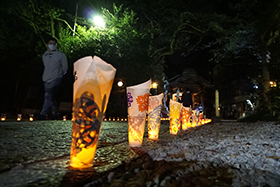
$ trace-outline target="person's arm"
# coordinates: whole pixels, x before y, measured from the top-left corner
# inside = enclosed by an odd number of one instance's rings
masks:
[[[61,53],[62,55],[61,61],[62,67],[62,71],[64,76],[67,72],[68,68],[68,63],[67,58],[65,54]]]

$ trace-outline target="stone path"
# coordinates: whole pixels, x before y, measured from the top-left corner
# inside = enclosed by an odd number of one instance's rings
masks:
[[[147,140],[147,131],[141,148],[129,148],[127,140],[127,123],[121,122],[103,122],[98,148],[96,154],[94,168],[82,170],[74,170],[69,168],[72,121],[38,121],[30,122],[21,122],[0,122],[0,186],[7,187],[20,186],[83,186],[87,187],[126,186],[145,186],[149,187],[172,186],[280,186],[280,154],[279,150],[280,134],[280,126],[273,123],[221,123],[205,125],[185,132],[181,131],[177,136],[168,134],[168,122],[161,125],[160,137],[158,141]]]

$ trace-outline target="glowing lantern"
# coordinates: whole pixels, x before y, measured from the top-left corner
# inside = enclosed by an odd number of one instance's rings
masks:
[[[161,120],[160,116],[162,105],[163,94],[159,94],[161,95],[151,96],[149,98],[148,115],[148,136],[150,139],[157,140],[158,138],[159,131],[160,127]]]
[[[17,121],[21,121],[22,117],[22,114],[17,114]]]
[[[203,117],[203,112],[200,112],[199,115],[199,125],[200,125],[204,124],[202,123]]]
[[[178,132],[180,128],[180,116],[182,105],[181,103],[171,100],[170,101],[170,118],[169,116],[170,120],[169,122],[170,124],[170,134],[172,134],[176,135]]]
[[[146,114],[148,106],[149,93],[151,84],[151,80],[150,80],[141,84],[133,86],[127,87],[127,91],[128,113],[128,130],[129,128],[128,136],[129,146],[134,147],[138,147],[142,145],[146,121]]]
[[[109,121],[111,121],[111,118],[109,118]]]
[[[29,121],[31,121],[31,123],[34,119],[34,114],[29,114]]]
[[[77,77],[74,83],[73,96],[74,100],[73,109],[73,118],[74,118],[72,130],[72,139],[70,161],[70,166],[77,168],[83,168],[92,167],[93,163],[103,120],[103,117],[106,110],[116,70],[112,65],[108,64],[95,55],[94,57],[85,57],[74,63],[74,71]]]
[[[113,118],[113,121],[115,121],[115,118]]]
[[[63,121],[66,121],[67,120],[67,116],[65,114],[63,117]]]
[[[106,117],[105,119],[104,117],[104,121],[107,121]]]
[[[195,127],[197,126],[198,119],[197,116],[198,111],[196,110],[192,110],[192,125],[190,126]]]
[[[191,123],[190,120],[192,113],[192,111],[190,107],[182,107],[182,130],[186,130],[191,127]]]
[[[6,119],[7,114],[5,113],[1,113],[1,121],[5,121]]]

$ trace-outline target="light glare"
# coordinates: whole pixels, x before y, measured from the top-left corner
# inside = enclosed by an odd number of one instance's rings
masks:
[[[94,24],[98,26],[99,27],[104,28],[105,27],[105,23],[102,18],[103,17],[97,16],[96,15],[93,19]]]

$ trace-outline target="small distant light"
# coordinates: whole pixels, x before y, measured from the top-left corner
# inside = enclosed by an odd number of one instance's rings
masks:
[[[124,86],[123,85],[123,83],[121,79],[120,81],[118,81],[117,85],[120,87]]]
[[[34,114],[29,114],[29,121],[33,121],[34,119]]]
[[[67,120],[67,116],[65,114],[63,117],[63,121],[66,121]]]
[[[109,118],[109,121],[111,121],[111,118]]]
[[[113,121],[115,121],[115,118],[113,118]]]
[[[7,114],[5,113],[1,113],[1,121],[5,121],[6,119]]]
[[[18,114],[17,117],[17,121],[21,121],[22,117],[22,114]]]
[[[157,89],[158,84],[155,82],[153,84],[152,82],[151,88],[156,89]]]

